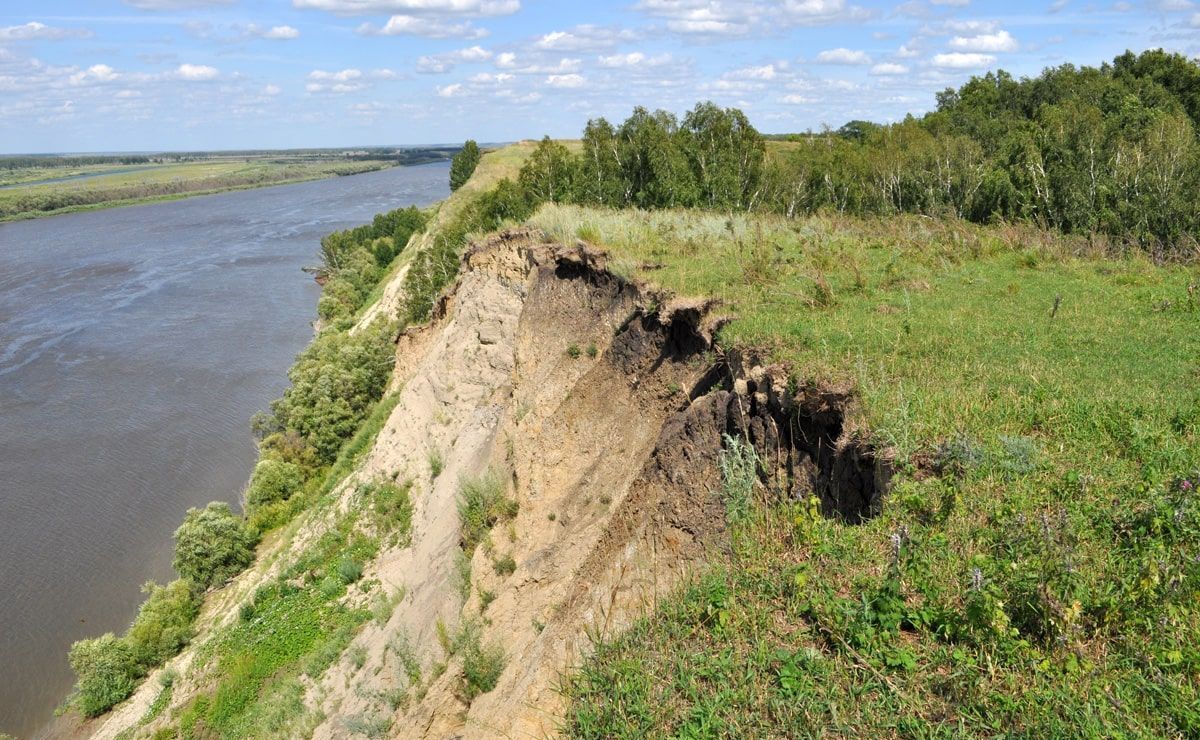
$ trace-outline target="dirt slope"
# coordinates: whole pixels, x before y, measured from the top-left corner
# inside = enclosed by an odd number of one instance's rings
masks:
[[[400,399],[363,465],[342,488],[341,507],[354,506],[354,481],[384,476],[413,481],[413,533],[411,545],[383,550],[365,573],[390,594],[404,594],[385,624],[368,623],[321,680],[306,687],[311,723],[294,734],[340,739],[371,725],[394,737],[542,737],[554,735],[562,714],[561,675],[586,652],[593,638],[621,630],[669,591],[688,567],[727,546],[718,461],[724,434],[743,434],[755,444],[780,495],[819,494],[827,511],[853,519],[871,515],[886,482],[885,463],[857,445],[844,420],[850,396],[835,390],[785,390],[781,369],[757,367],[715,349],[711,339],[720,319],[706,302],[671,301],[608,273],[602,255],[582,245],[548,244],[540,233],[513,230],[469,250],[458,281],[437,306],[432,323],[401,336],[392,388]],[[501,475],[519,508],[514,519],[500,524],[470,556],[472,588],[464,602],[455,563],[463,558],[457,509],[461,480],[488,472]],[[469,700],[463,689],[463,655],[447,644],[466,625],[475,625],[483,645],[503,648],[506,665],[493,689]],[[327,522],[314,515],[297,523],[294,537],[260,555],[258,567],[239,578],[231,592],[249,594],[295,549],[321,532]],[[110,738],[143,714],[153,694],[145,687],[97,733]],[[197,689],[184,676],[171,702],[178,707]],[[516,570],[506,575],[494,564],[509,556]],[[430,470],[433,455],[445,461],[439,475]],[[185,668],[191,649],[171,663]],[[416,681],[402,659],[421,668]]]

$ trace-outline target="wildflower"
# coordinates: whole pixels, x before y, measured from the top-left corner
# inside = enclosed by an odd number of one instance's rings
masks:
[[[1178,487],[1183,492],[1188,492],[1193,489],[1193,485],[1191,481],[1185,478],[1180,481]]]

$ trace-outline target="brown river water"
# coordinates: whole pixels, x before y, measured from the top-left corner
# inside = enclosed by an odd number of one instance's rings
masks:
[[[321,235],[366,221],[379,212],[411,204],[427,205],[448,196],[448,162],[347,177],[0,225],[0,731],[26,738],[45,725],[72,685],[66,654],[73,640],[125,629],[135,614],[145,580],[170,581],[172,534],[187,508],[218,499],[236,503],[256,457],[248,419],[283,391],[291,360],[309,342],[319,288],[300,267],[316,264]]]

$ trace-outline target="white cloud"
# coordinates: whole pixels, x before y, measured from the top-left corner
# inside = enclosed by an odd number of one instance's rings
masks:
[[[718,41],[720,37],[743,36],[752,32],[799,26],[815,26],[841,22],[860,21],[870,17],[871,13],[863,8],[847,4],[846,0],[785,0],[769,3],[752,0],[641,0],[634,8],[651,16],[665,20],[668,31],[683,34],[705,36]]]
[[[105,64],[96,64],[85,70],[72,75],[69,79],[70,84],[75,85],[81,85],[89,83],[104,83],[111,82],[119,78],[120,74],[110,66]]]
[[[566,88],[570,89],[582,87],[586,82],[585,78],[578,74],[552,74],[547,77],[545,82],[548,86],[558,88]]]
[[[670,63],[672,58],[669,52],[654,56],[649,56],[642,52],[632,52],[625,54],[619,54],[599,57],[599,62],[602,67],[611,68],[628,68],[655,67]]]
[[[276,40],[290,40],[298,38],[300,34],[299,30],[290,26],[284,25],[273,27],[262,33],[262,38]]]
[[[399,74],[393,70],[388,68],[378,68],[371,71],[368,76],[374,79],[383,80],[394,80],[399,78]]]
[[[769,80],[774,80],[780,74],[780,70],[773,64],[769,64],[762,66],[741,68],[727,73],[724,77],[728,79]]]
[[[457,83],[442,87],[440,85],[437,89],[438,96],[447,98],[459,96],[465,93],[464,85]]]
[[[952,49],[967,51],[988,52],[1012,52],[1017,50],[1018,44],[1016,40],[1008,31],[1002,30],[989,34],[981,34],[969,37],[957,36],[950,40],[949,45]]]
[[[970,0],[928,0],[932,5],[939,6],[944,6],[963,7],[969,5]]]
[[[84,29],[65,29],[52,27],[42,23],[34,21],[21,25],[5,27],[0,27],[0,42],[9,41],[38,40],[59,40],[69,38],[86,38],[92,36],[92,32]]]
[[[869,73],[876,76],[884,76],[903,75],[909,72],[908,67],[895,63],[886,62],[874,65]]]
[[[492,85],[505,84],[515,79],[515,75],[507,73],[478,73],[470,77],[469,81],[475,84],[488,85]]]
[[[143,10],[173,10],[225,5],[232,4],[236,0],[124,0],[126,4]]]
[[[453,23],[433,18],[428,18],[411,15],[392,15],[383,27],[375,27],[368,23],[361,24],[356,31],[361,35],[384,36],[416,36],[434,39],[456,38],[477,39],[487,36],[489,32],[485,29],[476,27],[469,22]]]
[[[799,94],[789,94],[779,98],[779,102],[795,105],[806,104],[810,104],[816,102],[816,100]]]
[[[126,89],[118,91],[115,95],[116,98],[124,100],[136,99],[142,97],[142,93],[139,90]]]
[[[896,56],[902,58],[912,58],[920,56],[920,51],[913,47],[912,43],[903,45],[896,51]]]
[[[278,86],[273,84],[269,84],[264,87],[262,91],[264,95],[269,96],[276,96],[282,93],[282,89]]]
[[[215,79],[219,74],[219,70],[213,67],[205,65],[196,65],[185,63],[178,66],[175,72],[175,76],[179,79],[187,81],[207,81]]]
[[[477,45],[471,47],[436,55],[421,56],[418,60],[416,71],[427,74],[442,74],[450,71],[459,63],[476,63],[486,61],[493,57],[493,52]]]
[[[836,48],[828,50],[822,51],[816,57],[818,62],[825,64],[850,65],[865,65],[870,64],[872,60],[866,52],[859,50],[853,50],[845,48]]]
[[[405,15],[413,14],[479,16],[490,16],[509,15],[517,12],[521,8],[519,0],[292,0],[295,8],[324,10],[344,15],[364,15],[393,13]]]
[[[966,69],[986,67],[995,63],[996,58],[990,55],[977,53],[967,53],[953,52],[934,55],[932,59],[933,66],[946,69]]]
[[[320,70],[311,71],[308,77],[312,80],[317,81],[345,82],[359,79],[364,75],[359,69],[350,68],[335,72]]]
[[[599,26],[591,24],[582,24],[565,31],[554,31],[540,36],[532,43],[535,49],[546,51],[572,52],[605,50],[615,47],[618,43],[638,40],[638,35],[631,31]]]
[[[516,66],[516,55],[511,52],[506,52],[499,54],[496,58],[496,66],[502,68],[511,68]]]

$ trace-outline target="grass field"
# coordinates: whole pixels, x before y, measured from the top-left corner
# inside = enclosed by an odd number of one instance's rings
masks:
[[[898,472],[881,516],[859,527],[819,518],[805,502],[766,505],[738,529],[730,561],[711,564],[670,603],[617,640],[605,643],[570,683],[569,734],[589,737],[1020,734],[1034,736],[1197,735],[1200,726],[1200,502],[1194,494],[1200,463],[1200,312],[1197,267],[1097,255],[1087,243],[1014,227],[988,227],[911,217],[871,220],[818,217],[796,220],[675,212],[604,211],[548,204],[531,221],[559,240],[582,238],[611,252],[618,270],[687,295],[717,295],[736,318],[722,333],[724,345],[757,348],[789,366],[798,383],[849,383],[860,401],[852,423],[864,437],[895,451]]]

